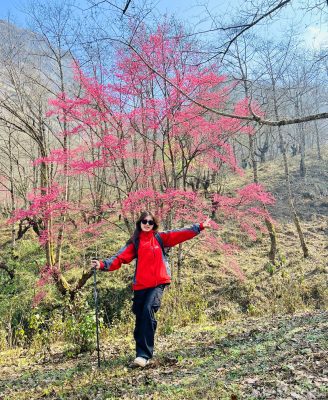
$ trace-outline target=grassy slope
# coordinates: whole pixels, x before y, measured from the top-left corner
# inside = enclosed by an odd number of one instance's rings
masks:
[[[259,166],[259,181],[275,195],[276,203],[270,211],[276,222],[279,253],[278,264],[274,266],[269,265],[267,255],[270,245],[268,236],[259,237],[256,242],[251,242],[233,231],[228,232],[229,239],[241,247],[235,258],[246,277],[245,281],[240,281],[231,273],[222,272],[222,266],[227,266],[227,260],[212,255],[197,254],[197,247],[192,256],[205,260],[200,271],[197,267],[193,272],[198,274],[198,279],[203,282],[209,301],[209,313],[219,320],[233,317],[245,313],[255,316],[261,316],[269,314],[281,314],[328,308],[328,288],[327,283],[328,261],[328,170],[327,153],[324,161],[319,161],[313,158],[307,158],[308,171],[306,180],[299,179],[298,169],[299,159],[296,157],[291,160],[290,170],[295,203],[301,219],[301,224],[310,253],[310,258],[303,258],[296,229],[290,219],[285,191],[281,160]],[[230,178],[225,185],[227,191],[251,182],[252,174],[251,170],[246,170],[244,176]]]
[[[127,367],[133,353],[133,342],[130,328],[128,336],[107,337],[103,341],[103,354],[105,361],[100,372],[95,368],[96,354],[81,356],[77,359],[68,359],[63,356],[61,347],[53,348],[51,359],[46,359],[43,355],[11,351],[0,354],[0,399],[34,399],[38,398],[105,399],[123,398],[184,399],[202,398],[225,399],[243,398],[248,399],[327,399],[327,357],[327,311],[328,300],[327,277],[327,262],[328,256],[327,235],[328,189],[327,180],[328,170],[327,161],[308,160],[308,179],[301,182],[297,174],[297,158],[291,168],[296,200],[311,255],[306,261],[302,257],[295,229],[289,220],[282,185],[280,161],[260,166],[259,179],[276,195],[277,203],[272,212],[278,223],[277,228],[282,262],[273,268],[267,265],[268,239],[264,237],[253,243],[245,241],[236,257],[246,277],[245,281],[238,280],[233,274],[223,272],[219,267],[226,262],[219,256],[201,254],[197,246],[192,248],[192,257],[186,257],[183,279],[185,284],[191,283],[194,275],[208,302],[208,313],[215,321],[193,325],[186,321],[187,326],[177,329],[165,336],[161,330],[166,314],[170,313],[168,292],[160,317],[160,328],[157,340],[157,352],[154,364],[144,371],[131,371]],[[246,171],[245,177],[230,180],[227,189],[251,181],[250,171]],[[119,279],[127,274],[127,270],[116,273],[115,280]],[[230,238],[240,244],[241,238],[232,234]],[[106,287],[106,278],[102,278],[101,286]]]

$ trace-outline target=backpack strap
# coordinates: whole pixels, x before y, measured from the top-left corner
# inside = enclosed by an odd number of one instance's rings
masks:
[[[163,240],[162,239],[159,233],[157,232],[155,235],[155,237],[158,242],[159,243],[162,250],[164,256],[167,256],[164,246]]]
[[[137,238],[135,242],[133,242],[135,249],[136,255],[135,264],[135,268],[133,280],[133,283],[136,283],[136,278],[138,262],[138,254],[139,242],[139,238]]]
[[[135,241],[136,242],[133,242],[135,248],[136,254],[136,258],[138,257],[138,253],[139,243],[140,241],[138,237]]]

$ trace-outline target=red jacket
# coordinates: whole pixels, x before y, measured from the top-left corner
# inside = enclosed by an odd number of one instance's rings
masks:
[[[139,238],[138,254],[134,279],[133,284],[133,290],[139,290],[147,288],[155,287],[161,284],[170,283],[171,279],[170,269],[166,258],[162,251],[161,247],[155,236],[156,231],[151,231],[147,232],[141,231]],[[195,224],[190,227],[163,232],[159,232],[165,248],[172,247],[187,240],[191,239],[197,235],[204,229],[202,224]],[[105,259],[100,265],[100,269],[106,271],[112,271],[120,268],[122,264],[127,264],[136,258],[135,245],[131,243],[121,248],[117,254],[110,258]]]

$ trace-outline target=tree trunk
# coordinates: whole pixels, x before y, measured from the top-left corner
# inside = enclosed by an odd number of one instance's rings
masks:
[[[71,293],[72,291],[71,286],[67,281],[63,275],[62,276],[61,272],[54,272],[52,276],[56,285],[57,290],[64,296],[68,293]]]
[[[253,178],[255,183],[258,183],[258,171],[256,158],[255,154],[254,143],[254,137],[253,135],[249,135],[249,141],[250,157],[252,166],[253,174]]]
[[[320,143],[320,138],[318,126],[317,121],[315,121],[315,134],[316,142],[317,154],[317,158],[318,160],[322,160],[323,159],[321,154]]]
[[[9,132],[8,142],[9,158],[9,165],[10,183],[10,187],[11,207],[11,212],[13,216],[13,214],[16,208],[15,190],[14,183],[14,182],[13,161],[11,136],[13,132]],[[14,221],[11,225],[11,244],[12,250],[14,249],[16,244],[15,241],[16,235],[15,224]]]
[[[290,177],[287,157],[285,144],[282,132],[280,127],[278,127],[279,138],[280,142],[280,146],[282,153],[285,172],[285,178],[287,186],[288,204],[292,215],[293,221],[297,230],[300,242],[304,257],[305,258],[309,256],[309,251],[305,241],[304,235],[300,223],[300,221],[295,208],[293,198],[290,181]]]
[[[183,261],[182,250],[182,244],[179,244],[178,248],[177,263],[177,280],[178,286],[181,286],[182,282],[182,265]]]
[[[274,264],[276,260],[276,256],[278,251],[277,244],[277,237],[274,225],[273,224],[268,218],[265,218],[265,223],[267,227],[269,233],[270,241],[270,250],[268,254],[269,256],[270,261]],[[265,205],[264,208],[265,209],[266,209]]]
[[[306,175],[305,153],[305,135],[304,124],[300,122],[299,127],[299,146],[301,158],[300,163],[300,176],[304,178]],[[296,115],[300,116],[300,106],[301,106],[299,98],[300,98],[298,92],[296,95],[296,102],[295,107]]]
[[[265,223],[268,230],[270,241],[270,250],[268,254],[270,260],[274,265],[276,256],[278,250],[277,247],[277,238],[275,228],[271,220],[267,218],[265,218]],[[254,137],[250,134],[249,138],[250,156],[252,164],[253,175],[253,179],[255,183],[258,183],[258,174],[257,163],[255,157],[254,141]],[[266,210],[266,206],[263,206],[264,210]]]
[[[305,134],[304,125],[302,124],[300,124],[300,152],[301,156],[300,165],[300,175],[303,179],[306,175],[306,171],[305,154]]]

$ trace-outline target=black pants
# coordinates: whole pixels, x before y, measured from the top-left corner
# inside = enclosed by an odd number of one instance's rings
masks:
[[[157,287],[134,291],[134,294],[132,310],[136,317],[136,320],[134,333],[134,337],[136,344],[136,356],[148,359],[152,358],[154,347],[154,340],[157,324],[155,317],[155,313],[159,310],[161,304],[161,300],[165,286],[166,285],[159,285]]]

